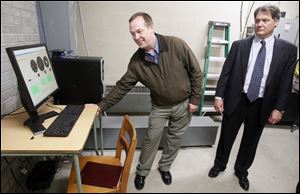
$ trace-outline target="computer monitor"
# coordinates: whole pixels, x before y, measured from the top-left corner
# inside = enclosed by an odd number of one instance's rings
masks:
[[[17,78],[18,86],[21,102],[25,109],[29,115],[29,118],[23,123],[31,129],[34,134],[41,133],[46,130],[42,124],[44,120],[50,117],[57,115],[57,113],[53,111],[38,116],[37,110],[46,100],[58,90],[58,86],[51,62],[49,58],[47,49],[45,44],[37,44],[35,45],[20,46],[14,47],[6,48],[7,53]]]
[[[93,103],[95,104],[100,102],[102,98],[103,94],[103,82],[104,78],[103,73],[103,67],[104,61],[102,57],[90,57],[85,56],[69,57],[64,57],[56,56],[52,58],[53,69],[56,76],[58,85],[60,89],[54,96],[54,100],[55,104],[64,104],[62,105],[71,104],[80,105],[89,103]]]

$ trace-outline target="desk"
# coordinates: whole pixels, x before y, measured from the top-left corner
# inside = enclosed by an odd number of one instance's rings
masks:
[[[33,134],[29,128],[23,124],[28,117],[27,113],[13,116],[9,115],[1,120],[1,156],[40,156],[63,155],[73,155],[75,168],[78,191],[82,193],[82,189],[78,154],[82,151],[90,131],[90,129],[94,122],[98,110],[98,106],[93,104],[86,104],[84,109],[69,135],[66,137],[46,137],[41,134],[37,135],[32,139]],[[45,103],[39,108],[38,113],[41,114],[51,111],[61,112],[61,110],[47,106]],[[53,122],[56,117],[52,117],[44,121],[43,125],[47,128]],[[58,106],[54,106],[63,109],[63,105]],[[16,111],[21,113],[24,109]],[[94,126],[94,133],[96,133],[96,129]]]

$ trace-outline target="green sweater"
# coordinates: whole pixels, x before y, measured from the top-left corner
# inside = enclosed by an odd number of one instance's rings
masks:
[[[184,101],[189,98],[189,102],[195,105],[199,105],[201,99],[203,75],[199,65],[192,51],[184,41],[178,38],[156,34],[159,44],[160,51],[158,59],[158,65],[145,59],[145,51],[139,48],[132,57],[129,63],[127,71],[123,76],[116,84],[111,91],[99,104],[100,108],[104,111],[117,103],[135,86],[138,81],[150,89],[152,103],[157,106],[172,106]]]

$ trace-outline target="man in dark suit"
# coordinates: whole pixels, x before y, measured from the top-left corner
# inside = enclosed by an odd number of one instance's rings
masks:
[[[209,177],[217,177],[220,172],[225,170],[229,157],[232,146],[236,138],[240,126],[244,121],[244,131],[238,153],[234,168],[236,177],[238,177],[240,186],[245,190],[249,189],[248,171],[254,160],[258,143],[264,127],[267,122],[274,124],[280,121],[286,107],[288,97],[291,91],[293,75],[297,54],[297,50],[296,46],[283,40],[274,37],[273,32],[279,21],[280,17],[280,11],[276,6],[266,5],[256,9],[254,14],[255,24],[255,36],[241,40],[233,42],[231,49],[224,64],[220,78],[218,82],[217,87],[214,104],[215,110],[223,113],[221,132],[216,154],[214,165],[209,172]]]

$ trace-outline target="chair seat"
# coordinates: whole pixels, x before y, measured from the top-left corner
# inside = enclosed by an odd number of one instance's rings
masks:
[[[113,156],[85,156],[83,157],[79,157],[79,159],[80,171],[81,171],[87,162],[94,162],[98,163],[107,164],[118,166],[121,166],[121,161]],[[94,193],[99,192],[103,193],[110,192],[117,192],[117,189],[104,187],[95,186],[82,184],[82,188],[84,193]],[[75,172],[74,165],[73,163],[72,167],[68,185],[68,189],[67,192],[70,193],[74,193],[78,192],[77,187],[76,179],[75,176]]]

